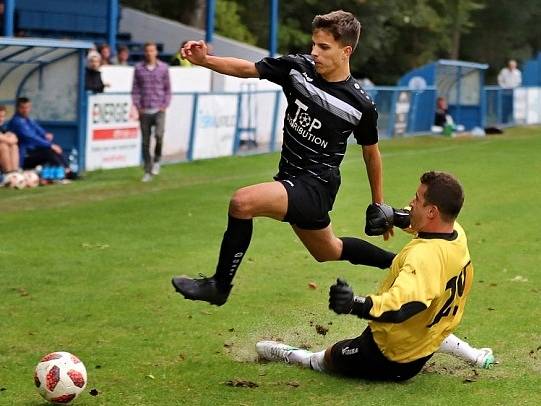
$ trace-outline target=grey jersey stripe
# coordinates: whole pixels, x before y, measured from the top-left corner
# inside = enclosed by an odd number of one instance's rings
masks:
[[[294,152],[284,141],[282,145],[291,153],[296,156],[301,160],[303,160],[303,157]]]
[[[308,82],[304,76],[298,71],[294,69],[291,69],[289,74],[292,79],[292,83],[296,90],[297,90],[306,97],[312,99],[313,101],[324,109],[352,124],[356,126],[359,124],[362,114],[360,111],[347,103],[328,93]]]
[[[330,155],[326,153],[322,152],[319,152],[307,146],[295,138],[295,137],[289,130],[287,125],[284,125],[284,129],[292,139],[300,145],[309,150],[317,154],[320,154],[329,157]]]
[[[303,171],[306,171],[318,179],[325,183],[328,183],[328,180],[326,180],[320,177],[317,173],[305,168],[303,168],[292,163],[284,156],[282,156],[282,158],[285,162],[294,167]]]

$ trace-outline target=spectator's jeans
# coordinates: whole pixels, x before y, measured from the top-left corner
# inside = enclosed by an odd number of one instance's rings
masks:
[[[159,112],[152,114],[143,113],[140,117],[140,124],[142,135],[142,148],[145,173],[150,173],[152,168],[152,164],[159,162],[161,157],[165,122],[165,112],[159,110]],[[150,144],[152,131],[152,127],[154,127],[155,144],[154,159],[152,159],[150,151]]]

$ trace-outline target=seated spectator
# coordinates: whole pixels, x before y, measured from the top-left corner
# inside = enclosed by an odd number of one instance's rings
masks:
[[[111,63],[111,50],[109,45],[105,43],[98,45],[97,49],[101,57],[101,65],[110,65]]]
[[[450,135],[454,132],[459,131],[457,132],[464,131],[464,126],[459,124],[457,126],[448,111],[448,105],[446,99],[443,97],[438,97],[436,101],[436,110],[434,120],[434,124],[431,129],[433,133],[442,133],[445,135]]]
[[[0,168],[5,174],[19,170],[19,154],[18,141],[16,135],[8,130],[7,126],[5,123],[6,107],[0,104]]]
[[[448,106],[445,97],[438,97],[436,103],[436,109],[434,121],[434,125],[443,128],[447,124],[453,124],[453,118],[449,115],[448,110]]]
[[[128,60],[129,58],[129,51],[128,47],[124,46],[120,46],[117,51],[117,55],[116,56],[112,58],[112,63],[116,65],[129,66]]]
[[[182,58],[181,53],[181,51],[184,46],[187,42],[188,41],[184,41],[180,46],[179,50],[178,51],[172,58],[170,62],[170,66],[191,67],[192,67],[192,64],[186,59]]]
[[[72,174],[68,164],[62,153],[62,148],[57,144],[53,143],[54,137],[52,133],[46,131],[30,117],[32,106],[31,100],[23,96],[16,99],[16,113],[10,121],[8,127],[8,129],[17,135],[19,141],[20,161],[21,166],[25,169],[32,169],[39,165],[46,165],[63,167],[68,178],[72,178],[74,174]]]
[[[107,85],[103,83],[101,76],[100,68],[101,64],[101,58],[100,54],[94,51],[90,51],[87,57],[87,66],[85,72],[85,90],[90,91],[94,93],[102,93]]]

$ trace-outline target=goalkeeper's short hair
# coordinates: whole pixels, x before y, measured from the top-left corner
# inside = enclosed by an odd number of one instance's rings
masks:
[[[424,196],[426,203],[432,204],[438,207],[442,219],[448,222],[454,221],[457,217],[462,207],[464,200],[464,192],[462,187],[458,180],[452,175],[446,172],[430,171],[423,174],[420,179],[421,183],[427,186],[427,188]]]

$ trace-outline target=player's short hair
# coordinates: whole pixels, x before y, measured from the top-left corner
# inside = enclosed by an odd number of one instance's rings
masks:
[[[6,106],[4,105],[0,105],[0,112],[6,112],[7,110]]]
[[[147,41],[149,42],[144,43],[143,49],[145,49],[149,46],[154,46],[157,50],[157,46],[156,42],[152,41]]]
[[[29,98],[25,97],[18,97],[16,100],[16,107],[17,109],[20,105],[25,104],[31,102],[31,100]]]
[[[326,31],[333,35],[335,40],[346,46],[351,46],[354,51],[358,43],[362,28],[360,23],[352,13],[341,10],[337,10],[323,15],[318,15],[313,19],[312,26],[312,31],[321,30]]]
[[[420,179],[421,183],[427,186],[424,196],[426,203],[437,206],[443,220],[450,223],[456,219],[462,207],[464,200],[464,194],[462,186],[454,176],[448,173],[435,171],[430,171],[423,174]]]

